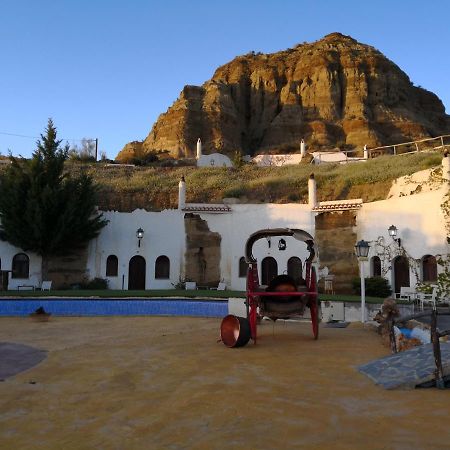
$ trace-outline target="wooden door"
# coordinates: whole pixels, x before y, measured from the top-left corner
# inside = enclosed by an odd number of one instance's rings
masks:
[[[130,259],[129,265],[128,288],[130,290],[145,290],[146,284],[146,261],[142,256],[136,255]]]
[[[410,287],[410,277],[409,264],[407,258],[403,256],[397,256],[394,261],[394,279],[395,293],[400,293],[400,287]]]

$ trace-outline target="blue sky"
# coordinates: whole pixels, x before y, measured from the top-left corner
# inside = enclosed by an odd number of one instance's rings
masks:
[[[450,25],[450,2],[437,0],[432,2],[408,0],[366,2],[313,0],[307,1],[230,0],[226,2],[209,1],[79,0],[2,0],[0,4],[0,152],[29,156],[35,147],[35,139],[10,136],[1,133],[38,136],[45,127],[48,117],[52,117],[62,137],[68,139],[99,138],[99,148],[113,158],[126,142],[145,138],[160,113],[165,112],[177,97],[185,84],[201,84],[212,76],[215,69],[238,55],[252,51],[273,52],[287,48],[304,41],[313,41],[335,31],[350,35],[361,42],[375,46],[404,70],[414,83],[437,93],[450,113]]]

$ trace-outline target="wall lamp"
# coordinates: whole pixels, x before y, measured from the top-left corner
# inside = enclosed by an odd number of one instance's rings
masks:
[[[287,246],[285,239],[280,239],[278,243],[278,249],[281,251],[285,251]]]
[[[397,237],[398,230],[396,226],[392,225],[388,228],[388,230],[389,234],[394,241],[397,242],[399,249],[401,246],[401,238],[397,238],[396,235]]]
[[[140,247],[141,241],[144,235],[144,230],[141,228],[139,228],[136,232],[136,236],[138,240],[138,247]]]

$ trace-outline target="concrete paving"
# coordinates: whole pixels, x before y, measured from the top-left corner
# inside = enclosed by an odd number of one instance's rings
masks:
[[[41,362],[46,357],[47,353],[45,350],[37,349],[30,346],[21,344],[4,342],[0,342],[0,379],[3,380],[33,367]]]
[[[288,323],[263,323],[260,328],[260,342],[238,349],[229,349],[217,342],[220,319],[156,317],[121,317],[65,318],[52,317],[48,323],[35,323],[26,318],[0,318],[0,341],[27,345],[48,351],[48,357],[32,368],[0,382],[0,449],[77,449],[282,449],[286,448],[337,449],[427,449],[448,448],[450,433],[448,409],[450,392],[433,389],[389,391],[379,387],[356,369],[360,365],[389,354],[376,333],[357,324],[341,329],[322,327],[319,341],[313,341],[310,324]]]

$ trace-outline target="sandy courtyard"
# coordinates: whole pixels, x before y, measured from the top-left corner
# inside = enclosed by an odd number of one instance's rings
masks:
[[[261,339],[257,346],[249,345],[240,349],[229,349],[217,342],[220,319],[134,317],[106,318],[54,318],[50,323],[33,323],[27,318],[0,318],[0,342],[17,342],[48,350],[48,357],[36,367],[0,382],[0,449],[226,449],[230,448],[267,449],[301,448],[334,449],[429,449],[450,447],[450,392],[437,390],[385,391],[356,370],[356,366],[387,354],[376,334],[357,325],[344,329],[321,328],[321,339],[313,342],[309,323],[277,323],[273,337],[271,323],[260,326]]]

